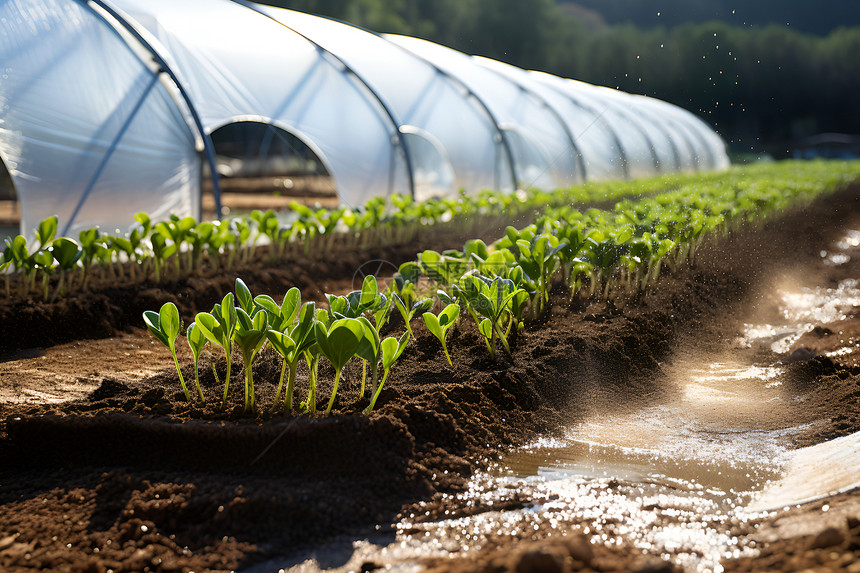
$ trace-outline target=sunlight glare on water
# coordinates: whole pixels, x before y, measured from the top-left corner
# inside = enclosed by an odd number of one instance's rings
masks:
[[[755,493],[781,476],[790,438],[799,428],[771,428],[766,418],[759,423],[762,401],[773,400],[777,409],[782,389],[768,385],[783,372],[780,368],[721,361],[699,369],[689,368],[681,361],[667,382],[678,386],[674,399],[630,413],[595,415],[570,427],[563,437],[539,440],[504,457],[489,474],[476,477],[471,490],[460,497],[457,504],[472,503],[485,509],[475,515],[434,522],[401,524],[405,546],[417,550],[420,544],[439,555],[496,543],[504,537],[521,537],[530,532],[562,535],[574,530],[594,535],[593,542],[620,546],[626,544],[671,559],[689,571],[721,571],[720,560],[755,551],[728,533],[731,524],[744,521],[752,516],[743,509]],[[506,511],[492,510],[513,491],[530,501],[524,509]]]
[[[749,347],[762,342],[769,343],[772,350],[780,355],[786,353],[794,342],[817,325],[834,323],[843,320],[860,306],[860,281],[853,279],[845,279],[838,284],[837,288],[803,288],[798,292],[784,293],[781,297],[782,311],[780,324],[746,324],[744,332],[739,341],[743,346]]]
[[[846,279],[839,282],[836,288],[807,287],[791,292],[783,292],[780,298],[781,314],[778,321],[762,324],[746,324],[744,333],[739,340],[742,346],[750,347],[756,344],[765,343],[769,344],[772,351],[781,354],[788,352],[793,343],[817,325],[837,322],[843,320],[855,311],[860,304],[860,282],[856,279]],[[851,256],[845,251],[854,252],[860,245],[860,230],[848,230],[844,236],[836,242],[834,251],[821,251],[821,256],[828,265],[837,266],[847,263]]]

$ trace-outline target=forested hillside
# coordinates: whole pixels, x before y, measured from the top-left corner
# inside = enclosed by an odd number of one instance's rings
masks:
[[[860,26],[829,29],[834,24],[860,23],[860,2],[851,0],[820,0],[814,3],[791,0],[762,0],[730,7],[729,0],[582,0],[560,3],[543,0],[267,0],[271,4],[334,17],[380,32],[401,33],[423,37],[468,53],[484,55],[521,66],[661,98],[691,110],[717,128],[735,152],[766,151],[783,156],[792,140],[820,132],[860,133]]]
[[[786,25],[796,31],[821,35],[825,35],[837,27],[860,25],[860,2],[853,0],[820,0],[813,2],[806,0],[756,0],[752,2],[740,2],[732,0],[561,0],[557,3],[564,8],[572,11],[577,7],[591,11],[598,16],[603,23],[610,24],[631,23],[640,28],[671,27],[686,23],[699,23],[711,21],[719,21],[735,26],[758,27],[770,24]]]

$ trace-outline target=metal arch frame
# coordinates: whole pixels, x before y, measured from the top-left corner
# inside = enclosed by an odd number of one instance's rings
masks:
[[[100,161],[89,182],[80,197],[75,207],[64,226],[60,234],[62,236],[66,236],[81,210],[89,195],[95,186],[122,139],[136,117],[149,95],[155,87],[159,80],[159,73],[153,73],[151,78],[146,87],[140,95],[131,112],[115,135],[110,145]]]
[[[698,171],[710,168],[708,164],[712,164],[712,153],[707,143],[701,136],[702,134],[687,120],[689,118],[676,112],[683,108],[667,109],[660,110],[665,113],[667,118],[681,135],[690,151],[694,162],[693,170]],[[669,103],[661,100],[656,100],[660,104],[653,106],[658,109],[666,106],[673,106]]]
[[[13,176],[9,167],[10,163],[1,151],[0,153],[0,164],[2,164],[1,170],[5,170],[12,187],[13,196],[13,200],[20,205],[20,200],[18,190]],[[20,221],[19,226],[20,228]]]
[[[717,165],[717,157],[716,152],[708,140],[712,135],[719,139],[725,151],[726,144],[722,137],[715,131],[703,120],[695,114],[688,110],[678,107],[681,113],[676,113],[677,119],[695,135],[700,136],[697,138],[703,145],[707,155],[708,169],[715,169]]]
[[[217,216],[220,220],[221,208],[221,199],[219,177],[216,168],[214,146],[190,97],[178,77],[164,58],[158,51],[139,31],[126,17],[103,0],[77,0],[114,30],[116,26],[91,6],[94,4],[114,18],[151,56],[160,69],[154,74],[157,79],[162,73],[167,74],[179,92],[201,137],[211,172],[216,211]],[[119,137],[112,145],[111,150],[119,143]],[[74,214],[66,228],[74,221]],[[83,204],[84,196],[78,208]],[[134,112],[129,119],[134,117]]]
[[[701,168],[700,164],[704,158],[700,158],[699,154],[696,150],[696,146],[691,137],[691,132],[685,124],[677,118],[670,115],[668,115],[664,118],[667,123],[673,127],[675,131],[679,134],[686,148],[687,148],[694,163],[693,170],[700,170]],[[681,170],[685,169],[682,165]]]
[[[600,112],[591,106],[582,102],[567,91],[549,82],[545,82],[547,86],[555,91],[560,95],[570,101],[573,105],[590,113],[594,116],[595,121],[600,121],[607,129],[615,143],[621,157],[623,173],[625,179],[630,179],[629,159],[623,144],[612,125],[605,121],[602,116],[605,112]],[[557,76],[552,76],[560,80],[565,81],[565,79]]]
[[[631,113],[646,124],[652,127],[663,135],[668,143],[672,153],[676,172],[682,171],[680,153],[671,133],[666,130],[650,113],[640,113],[642,114]],[[657,156],[656,146],[654,144],[650,134],[647,137],[654,151],[654,155]],[[658,172],[662,174],[665,170],[660,169],[658,164]]]
[[[657,154],[655,145],[651,137],[645,128],[639,123],[639,119],[632,113],[623,107],[620,103],[606,99],[607,106],[612,108],[615,112],[627,118],[628,121],[634,128],[638,132],[642,135],[649,147],[653,165],[657,175],[663,172],[660,165],[660,160]],[[617,103],[619,105],[613,105]]]
[[[339,19],[316,15],[314,16],[348,26],[380,38],[390,45],[427,64],[438,74],[460,87],[465,93],[476,101],[490,120],[501,142],[510,166],[513,188],[517,188],[519,184],[519,177],[510,144],[497,119],[488,106],[471,88],[456,76],[443,69],[432,61],[389,39],[385,35]],[[239,2],[243,2],[246,0],[233,0]]]
[[[678,173],[684,169],[681,163],[680,151],[673,137],[671,132],[667,131],[659,121],[659,115],[653,115],[654,107],[645,103],[645,110],[649,113],[643,113],[642,117],[659,132],[663,133],[666,137],[673,154],[676,166],[675,169]],[[645,98],[648,96],[626,93],[633,98],[631,101],[642,102],[642,100],[636,98]]]
[[[463,80],[451,73],[445,70],[429,59],[387,38],[383,35],[357,26],[353,26],[357,28],[377,36],[399,49],[423,61],[439,74],[459,86],[465,93],[476,101],[486,114],[495,128],[507,158],[511,173],[513,188],[518,190],[520,182],[520,178],[511,145],[501,125],[485,101],[472,90]]]
[[[345,71],[354,78],[369,92],[384,111],[394,128],[394,136],[403,150],[404,159],[406,163],[410,194],[414,200],[415,192],[414,172],[407,142],[400,131],[401,124],[385,101],[376,92],[365,79],[350,66],[338,55],[326,49],[316,42],[293,27],[262,10],[252,3],[246,0],[230,0],[233,2],[255,12],[293,32],[310,43],[320,52],[330,56],[343,66]],[[393,181],[394,162],[393,162],[391,176]]]
[[[576,157],[576,162],[581,174],[581,182],[587,181],[587,173],[584,159],[579,147],[576,143],[576,139],[560,112],[542,96],[519,81],[506,75],[495,69],[489,66],[482,65],[482,67],[489,70],[502,79],[512,84],[524,93],[530,96],[538,101],[542,107],[546,109],[553,115],[560,125],[569,141],[572,149]],[[480,60],[475,59],[475,56],[470,56],[480,65]]]

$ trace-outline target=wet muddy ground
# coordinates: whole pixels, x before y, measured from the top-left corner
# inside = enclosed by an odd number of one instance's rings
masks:
[[[516,338],[512,361],[490,362],[472,327],[464,321],[449,341],[455,368],[449,368],[436,341],[419,326],[416,341],[394,368],[377,412],[363,417],[357,366],[348,367],[332,417],[293,417],[269,411],[281,366],[275,356],[266,352],[255,371],[260,412],[251,418],[241,414],[241,367],[236,366],[229,407],[219,407],[214,379],[205,358],[201,375],[208,404],[184,404],[170,357],[133,318],[174,298],[185,317],[209,307],[232,283],[234,276],[198,278],[176,285],[104,291],[96,298],[105,308],[78,300],[35,310],[1,309],[8,352],[0,366],[0,562],[2,570],[113,571],[276,571],[280,569],[527,571],[789,570],[857,567],[860,545],[860,505],[851,492],[776,511],[751,511],[748,506],[785,473],[793,450],[860,431],[860,371],[856,363],[860,334],[860,205],[856,187],[761,227],[744,229],[706,245],[695,263],[643,295],[622,295],[610,301],[573,301],[558,291],[551,314]],[[348,289],[360,262],[408,256],[409,245],[395,252],[361,253],[335,261],[242,270],[251,290],[279,295],[295,283],[312,296]],[[7,339],[17,311],[27,329],[45,328],[53,346],[36,347]],[[87,338],[59,331],[81,309],[94,325]],[[332,373],[323,368],[321,396],[327,398]],[[193,377],[189,352],[180,355],[186,378]],[[306,374],[299,370],[298,396],[306,394]],[[113,331],[99,317],[107,314],[122,328]],[[38,339],[41,333],[30,331],[22,339]]]

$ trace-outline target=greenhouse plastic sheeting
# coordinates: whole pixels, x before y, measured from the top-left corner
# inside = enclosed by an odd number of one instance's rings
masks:
[[[157,219],[173,214],[199,216],[200,165],[195,148],[195,138],[162,79],[98,14],[82,4],[65,0],[8,0],[0,4],[0,46],[3,74],[0,84],[0,157],[6,162],[18,192],[21,214],[21,232],[29,235],[40,220],[58,214],[61,230],[75,237],[79,229],[100,225],[111,231],[132,225],[135,212],[146,211]]]
[[[0,4],[0,52],[3,64],[0,86],[0,158],[8,168],[21,205],[21,231],[29,235],[41,219],[57,214],[61,230],[74,236],[79,228],[95,226],[124,230],[141,210],[158,220],[170,214],[200,216],[203,152],[211,166],[214,156],[210,133],[233,122],[256,121],[287,130],[307,146],[332,176],[341,202],[355,207],[380,194],[411,193],[417,200],[489,188],[511,191],[522,186],[557,188],[581,181],[644,176],[679,170],[720,169],[729,165],[722,139],[699,118],[672,104],[470,56],[420,39],[377,35],[344,23],[237,0],[9,0]]]
[[[538,96],[501,75],[477,63],[473,58],[449,48],[420,39],[402,36],[386,35],[388,39],[403,46],[447,71],[464,83],[486,104],[502,128],[513,153],[519,186],[544,188],[565,187],[581,180],[575,149],[570,134],[565,127]]]
[[[298,12],[270,7],[262,7],[267,13],[341,58],[362,77],[389,107],[404,132],[410,135],[408,149],[416,173],[415,194],[418,200],[431,196],[454,195],[458,189],[503,189],[512,187],[510,176],[498,181],[498,162],[506,162],[498,140],[499,129],[487,111],[468,95],[466,88],[453,78],[423,59],[379,36],[346,24]],[[446,174],[451,171],[455,174],[452,181]]]
[[[168,61],[180,76],[206,128],[210,132],[230,122],[252,118],[281,127],[295,135],[315,151],[334,179],[341,201],[352,206],[361,205],[375,195],[411,192],[397,136],[398,128],[387,115],[374,94],[344,68],[341,62],[282,24],[240,4],[224,0],[116,0],[115,4],[158,39],[169,55]]]
[[[618,140],[601,116],[579,105],[562,91],[554,89],[548,84],[537,80],[534,74],[505,63],[481,57],[474,57],[476,62],[506,76],[513,81],[524,85],[550,106],[559,119],[565,123],[575,146],[574,152],[580,157],[583,178],[587,180],[621,179],[625,177],[625,162]]]

